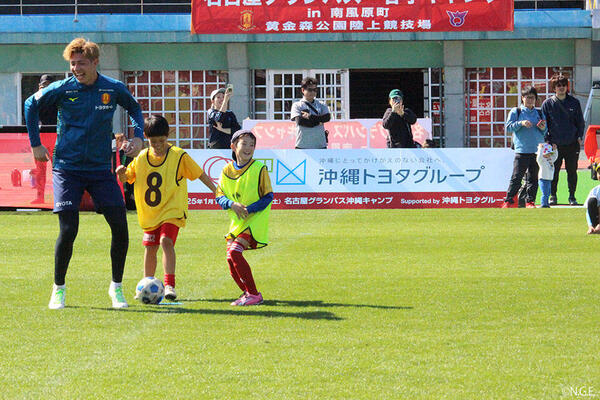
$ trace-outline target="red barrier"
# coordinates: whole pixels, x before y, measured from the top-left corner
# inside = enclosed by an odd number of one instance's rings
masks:
[[[0,133],[0,170],[0,207],[35,208],[52,208],[53,204],[51,169],[49,162],[35,162],[32,153],[27,133]],[[42,143],[48,150],[52,154],[56,138],[56,133],[41,132],[40,136]]]
[[[591,164],[600,160],[600,152],[598,149],[597,131],[600,130],[600,125],[590,125],[586,132],[584,144],[584,151],[590,163]]]

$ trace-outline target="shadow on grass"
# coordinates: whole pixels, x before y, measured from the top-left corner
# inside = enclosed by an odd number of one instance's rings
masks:
[[[145,305],[138,307],[133,307],[117,310],[110,308],[91,307],[92,310],[113,311],[121,312],[146,313],[190,314],[219,315],[246,316],[254,316],[276,318],[293,318],[319,320],[341,320],[343,319],[330,312],[324,311],[300,312],[286,312],[267,310],[261,310],[257,307],[247,308],[238,308],[229,310],[211,309],[192,309],[179,306],[171,306],[167,304],[161,305]]]
[[[380,305],[358,304],[330,303],[319,300],[279,300],[275,299],[273,300],[265,300],[262,305],[271,306],[304,307],[343,307],[364,308],[368,308],[390,310],[412,310],[413,306],[398,306]],[[180,301],[187,302],[204,302],[227,303],[231,302],[231,299],[186,299]]]

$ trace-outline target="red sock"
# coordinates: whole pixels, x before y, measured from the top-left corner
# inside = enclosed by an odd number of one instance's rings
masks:
[[[164,274],[164,284],[167,285],[172,286],[174,289],[175,285],[175,274]]]
[[[243,256],[242,252],[237,250],[231,250],[231,258],[233,262],[234,267],[246,288],[246,291],[253,295],[258,295],[258,291],[257,291],[250,267],[249,265]]]
[[[244,292],[246,291],[246,288],[243,282],[238,274],[234,265],[234,262],[231,255],[232,250],[233,252],[231,244],[228,244],[227,249],[227,261],[229,266],[230,272],[231,275],[234,280],[240,289]]]

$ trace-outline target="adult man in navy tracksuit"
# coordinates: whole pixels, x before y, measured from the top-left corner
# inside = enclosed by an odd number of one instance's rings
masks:
[[[141,150],[143,143],[143,116],[139,105],[123,83],[98,73],[99,49],[95,43],[79,38],[74,40],[64,49],[63,56],[70,63],[71,77],[51,84],[28,98],[25,103],[25,117],[34,158],[39,161],[46,161],[50,158],[47,149],[41,144],[38,125],[40,108],[54,105],[58,107],[57,136],[53,158],[54,212],[58,214],[60,230],[55,249],[55,265],[54,284],[49,309],[60,309],[65,307],[65,278],[79,224],[79,206],[84,190],[88,191],[94,201],[96,208],[103,214],[111,229],[112,237],[111,247],[112,281],[108,289],[114,309],[128,307],[122,291],[121,284],[128,245],[128,231],[125,206],[122,194],[111,169],[113,128],[112,124],[113,116],[118,104],[128,111],[134,127],[135,137],[121,147],[130,156],[134,156]]]
[[[580,147],[583,141],[584,127],[585,123],[579,101],[568,93],[568,80],[563,74],[553,75],[550,81],[550,89],[555,92],[555,96],[550,97],[543,102],[541,109],[547,120],[548,133],[545,138],[546,142],[557,145],[558,151],[558,157],[555,163],[554,177],[551,186],[550,204],[557,204],[557,187],[561,165],[564,158],[568,181],[569,197],[569,204],[577,205],[575,194],[577,183],[577,169]]]

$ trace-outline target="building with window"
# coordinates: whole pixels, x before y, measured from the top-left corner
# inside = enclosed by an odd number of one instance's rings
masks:
[[[510,137],[503,129],[508,111],[520,102],[520,87],[534,84],[543,99],[549,94],[548,78],[559,71],[569,76],[571,92],[585,105],[594,80],[600,80],[599,16],[595,10],[583,10],[581,2],[564,2],[564,6],[580,8],[554,8],[559,2],[518,2],[533,9],[516,9],[514,13],[514,31],[333,33],[225,34],[190,34],[189,1],[161,1],[159,6],[137,0],[95,1],[93,5],[75,7],[73,0],[45,1],[47,7],[33,7],[33,1],[9,0],[0,9],[0,125],[22,124],[22,103],[35,90],[41,73],[67,77],[68,66],[61,56],[66,43],[79,35],[101,44],[100,72],[124,81],[147,113],[163,113],[173,127],[173,142],[184,148],[203,149],[207,144],[206,110],[210,107],[210,91],[229,83],[234,84],[235,95],[230,106],[239,118],[287,120],[291,103],[301,97],[299,86],[303,76],[316,76],[320,83],[318,98],[326,100],[334,119],[381,118],[387,106],[387,94],[391,88],[401,88],[406,96],[405,103],[421,117],[432,117],[434,138],[442,147],[510,147]],[[119,114],[119,126],[126,130],[127,119]]]

